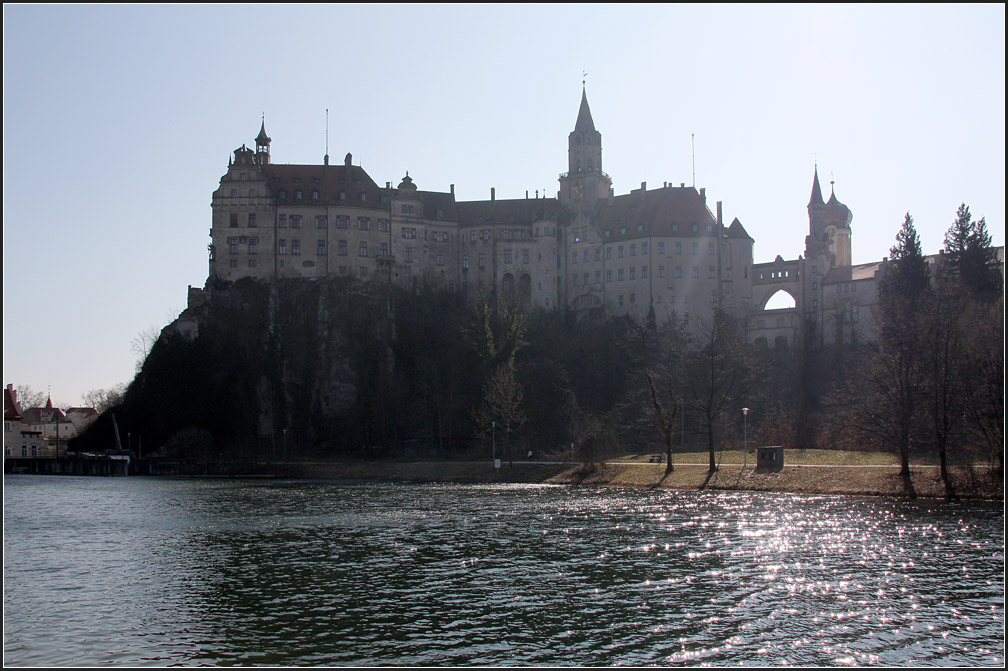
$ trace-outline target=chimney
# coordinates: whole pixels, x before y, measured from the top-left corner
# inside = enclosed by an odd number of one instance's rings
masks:
[[[668,182],[666,181],[664,182],[663,183],[663,188],[667,188],[668,186]]]
[[[646,191],[646,182],[642,182],[641,185],[641,191],[644,192]]]
[[[610,186],[608,196],[608,204],[610,207],[613,205],[614,199],[614,188]]]
[[[699,193],[702,199],[706,202],[705,189],[706,188],[699,188]]]
[[[682,182],[681,181],[680,188],[684,188],[686,183]]]
[[[491,201],[495,201],[495,188],[493,187],[491,187],[491,195],[490,199]]]
[[[454,184],[450,184],[450,192],[453,198],[454,198],[455,194],[455,186]]]
[[[345,157],[345,165],[347,168],[351,167],[352,163],[352,157],[351,153],[348,152]]]
[[[722,212],[722,201],[717,201],[716,209],[717,213],[717,222],[720,227],[723,223]]]
[[[386,189],[390,189],[391,187],[391,182],[387,181],[386,184]]]
[[[526,196],[525,194],[526,201],[529,197],[529,192],[530,191],[526,190]]]
[[[329,165],[329,156],[330,155],[326,154],[324,156],[324,165],[327,166]]]

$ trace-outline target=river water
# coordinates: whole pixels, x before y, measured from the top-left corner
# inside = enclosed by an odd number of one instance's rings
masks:
[[[843,497],[654,491],[511,485],[410,485],[258,480],[197,480],[6,475],[4,479],[4,665],[651,665],[655,664],[770,665],[1002,665],[1005,659],[1004,507]]]

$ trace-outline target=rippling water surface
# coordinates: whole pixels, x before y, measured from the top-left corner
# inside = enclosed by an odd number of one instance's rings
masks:
[[[446,665],[646,665],[650,664],[843,665],[1004,665],[1004,507],[859,498],[565,488],[548,486],[370,485],[309,482],[176,480],[7,475],[4,479],[4,663],[10,665]]]

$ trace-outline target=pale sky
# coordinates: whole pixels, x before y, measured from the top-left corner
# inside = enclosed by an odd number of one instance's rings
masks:
[[[603,134],[603,166],[618,193],[682,182],[706,188],[709,206],[723,200],[726,224],[737,216],[754,240],[757,263],[803,254],[813,170],[816,163],[826,199],[833,179],[837,198],[851,209],[853,263],[872,262],[887,256],[906,212],[912,213],[926,253],[937,253],[962,201],[985,220],[997,246],[1005,243],[1005,5],[778,6],[576,5],[237,5],[43,5],[3,5],[4,52],[3,209],[3,382],[51,391],[54,403],[78,405],[86,391],[131,381],[137,361],[130,342],[142,331],[166,325],[185,307],[187,287],[205,285],[212,197],[234,148],[253,143],[264,114],[275,163],[320,164],[325,151],[327,107],[330,160],[340,163],[348,151],[379,185],[399,182],[407,170],[421,190],[455,191],[459,200],[520,198],[537,190],[556,197],[558,175],[567,169],[567,137],[577,117],[584,75],[595,127]]]

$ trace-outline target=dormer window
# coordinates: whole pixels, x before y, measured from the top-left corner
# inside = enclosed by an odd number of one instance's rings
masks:
[[[316,188],[312,193],[312,199],[314,202],[318,202],[320,198],[320,193]]]
[[[340,194],[340,200],[342,201],[346,201],[346,195],[347,195],[345,191],[341,191]]]
[[[623,227],[621,227],[620,233],[621,235],[625,235],[627,233],[627,229],[624,225]]]
[[[295,200],[299,201],[302,200],[303,195],[301,190],[296,190],[295,195]]]
[[[247,172],[244,172],[240,173],[240,180],[243,181],[247,181],[248,179],[248,174]]]
[[[359,195],[359,199],[361,204],[366,204],[367,200],[367,198],[366,193],[360,193]]]

